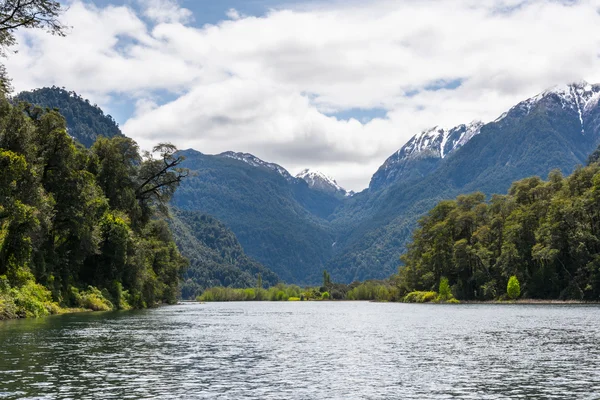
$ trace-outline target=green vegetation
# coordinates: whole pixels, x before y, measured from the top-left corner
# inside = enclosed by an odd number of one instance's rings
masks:
[[[507,298],[516,299],[521,295],[533,299],[569,299],[589,301],[600,301],[600,166],[595,163],[577,170],[565,179],[559,171],[553,171],[545,182],[535,176],[515,182],[507,195],[494,195],[488,202],[482,193],[458,196],[455,200],[442,201],[421,219],[408,250],[402,259],[406,265],[400,269],[398,280],[401,293],[432,290],[439,285],[440,293],[448,293],[443,277],[447,277],[451,293],[460,300],[488,300],[501,298],[506,291]]]
[[[324,300],[354,300],[385,301],[399,301],[403,300],[398,296],[399,292],[394,277],[391,279],[379,281],[356,282],[349,284],[334,283],[329,280],[323,279],[327,284],[320,287],[310,286],[302,288],[296,285],[287,285],[280,283],[267,289],[257,288],[247,288],[215,287],[204,290],[197,300],[202,301],[291,301]],[[328,277],[326,270],[323,277]]]
[[[263,282],[268,286],[275,286],[279,280],[276,274],[246,255],[235,235],[224,224],[212,217],[197,212],[172,209],[170,224],[177,244],[183,255],[190,261],[190,265],[184,274],[184,283],[182,287],[182,299],[194,299],[206,288],[219,286],[240,288],[263,287]]]
[[[218,155],[207,155],[191,150],[181,152],[187,158],[183,165],[195,173],[186,180],[173,198],[172,205],[178,209],[211,215],[221,221],[233,232],[243,247],[246,254],[272,271],[282,280],[305,284],[318,284],[321,280],[321,272],[333,249],[334,238],[325,219],[342,201],[333,195],[309,189],[305,181],[288,180],[278,172],[267,168],[252,166],[245,162]]]
[[[32,91],[19,93],[13,100],[15,102],[26,102],[42,108],[57,109],[65,117],[69,135],[78,141],[86,147],[90,148],[101,135],[107,138],[112,138],[118,136],[123,136],[117,124],[110,115],[105,115],[103,111],[96,105],[92,105],[88,100],[81,97],[77,93],[53,86],[54,87],[37,89]]]
[[[526,114],[519,106],[512,110],[502,120],[486,124],[478,135],[453,154],[443,159],[438,159],[435,167],[418,168],[424,175],[407,173],[396,175],[408,178],[383,187],[363,192],[344,202],[343,206],[335,212],[333,222],[336,229],[337,252],[326,266],[334,279],[346,282],[388,276],[395,272],[399,256],[403,254],[411,240],[411,234],[418,225],[417,221],[441,200],[454,198],[460,194],[480,191],[487,196],[498,193],[506,193],[513,182],[531,176],[546,176],[554,169],[558,169],[565,175],[572,173],[577,165],[585,164],[589,154],[598,146],[599,129],[593,124],[586,126],[586,135],[581,135],[581,123],[577,115],[561,107],[560,100],[551,98],[546,101],[540,102]],[[502,290],[497,295],[504,292],[507,278],[503,278]],[[430,163],[432,159],[424,158],[418,162]]]
[[[161,302],[173,303],[177,300],[179,279],[186,262],[177,249],[166,221],[168,202],[187,172],[178,166],[183,160],[171,144],[159,144],[152,153],[140,154],[136,143],[130,139],[118,136],[112,139],[100,137],[89,150],[79,146],[68,135],[64,119],[59,113],[26,104],[12,105],[3,96],[0,100],[0,283],[0,318],[39,316],[60,312],[60,307],[82,307],[97,310],[151,306]]]
[[[403,301],[409,303],[422,303],[435,302],[438,297],[438,293],[431,291],[414,291],[409,293],[405,296]]]
[[[516,276],[512,275],[509,279],[507,286],[507,294],[509,298],[513,300],[517,299],[520,295],[520,284]]]

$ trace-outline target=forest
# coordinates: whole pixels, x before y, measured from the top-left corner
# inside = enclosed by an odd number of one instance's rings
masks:
[[[404,266],[400,268],[398,279],[401,293],[432,290],[437,287],[442,278],[448,278],[453,295],[462,300],[490,300],[504,297],[510,278],[514,277],[520,285],[520,296],[532,299],[570,299],[588,301],[600,301],[600,167],[596,151],[591,157],[588,166],[578,168],[566,178],[558,171],[550,172],[547,182],[533,176],[513,183],[507,195],[493,195],[488,202],[482,193],[462,195],[453,200],[441,201],[420,220],[408,250],[402,257]]]
[[[99,137],[90,149],[86,149],[71,138],[67,132],[65,119],[57,111],[33,106],[27,103],[12,104],[3,95],[0,99],[0,234],[0,319],[46,315],[63,312],[67,308],[101,310],[149,307],[159,303],[175,303],[178,297],[180,276],[187,263],[177,248],[167,222],[169,200],[188,172],[179,166],[183,159],[172,144],[161,143],[150,152],[141,153],[134,140],[120,136],[110,139]]]

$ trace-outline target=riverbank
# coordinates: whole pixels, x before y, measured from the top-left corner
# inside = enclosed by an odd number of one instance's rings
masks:
[[[108,311],[118,309],[127,309],[131,308],[125,300],[120,298],[118,302],[109,300],[107,294],[94,287],[83,290],[71,287],[70,292],[70,304],[64,305],[53,300],[52,293],[45,287],[31,280],[19,287],[11,287],[7,285],[6,280],[0,280],[0,321],[7,320],[29,318],[35,318],[53,315],[94,311]]]

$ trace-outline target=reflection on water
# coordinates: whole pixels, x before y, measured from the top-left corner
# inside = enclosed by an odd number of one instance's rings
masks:
[[[490,399],[513,398],[600,398],[600,306],[486,305],[420,305],[353,302],[294,302],[290,303],[234,303],[188,304],[143,311],[80,314],[0,323],[0,398],[73,399],[179,398],[332,399],[432,398]]]

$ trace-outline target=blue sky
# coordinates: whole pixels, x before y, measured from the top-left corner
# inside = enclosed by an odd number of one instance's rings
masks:
[[[55,85],[75,91],[99,105],[119,122],[124,132],[146,149],[159,141],[170,141],[182,148],[193,148],[206,153],[219,153],[227,150],[249,152],[267,161],[279,163],[294,174],[305,168],[317,169],[335,178],[346,189],[360,190],[367,186],[371,176],[386,159],[418,132],[434,126],[451,127],[474,120],[492,121],[513,105],[552,86],[582,79],[600,83],[600,61],[595,49],[600,48],[600,1],[506,0],[278,0],[65,0],[69,7],[61,18],[71,28],[66,38],[55,37],[39,31],[20,31],[16,52],[5,61],[16,91]]]

